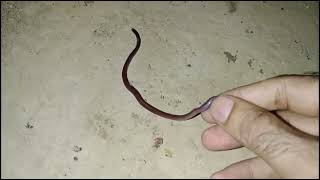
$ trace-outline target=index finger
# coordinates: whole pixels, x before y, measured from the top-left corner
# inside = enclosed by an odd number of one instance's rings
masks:
[[[283,75],[272,78],[247,85],[227,91],[221,94],[227,94],[235,96],[250,102],[257,105],[270,111],[279,110],[287,110],[295,112],[303,115],[312,116],[319,116],[319,76],[299,75]]]

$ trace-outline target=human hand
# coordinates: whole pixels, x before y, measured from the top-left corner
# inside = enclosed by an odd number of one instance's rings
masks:
[[[241,161],[231,165],[218,172],[213,174],[212,178],[319,178],[319,76],[312,76],[286,75],[269,79],[228,91],[222,94],[214,100],[210,108],[202,114],[203,119],[210,123],[214,123],[215,125],[205,130],[202,136],[203,145],[208,149],[217,151],[233,149],[244,146],[255,153],[257,157]]]

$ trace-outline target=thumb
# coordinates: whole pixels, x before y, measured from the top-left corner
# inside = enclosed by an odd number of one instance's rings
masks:
[[[319,167],[313,159],[320,150],[316,148],[317,144],[307,135],[302,133],[290,127],[286,124],[274,114],[264,109],[249,102],[233,96],[227,95],[223,95],[214,100],[209,110],[209,113],[214,121],[221,126],[232,136],[249,149],[254,152],[270,165],[281,177],[300,177],[302,171],[304,176],[317,173],[314,167]]]

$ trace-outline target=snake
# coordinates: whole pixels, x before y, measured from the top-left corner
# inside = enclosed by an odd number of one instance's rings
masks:
[[[122,79],[125,86],[129,92],[131,92],[134,97],[135,97],[139,104],[149,111],[161,117],[172,120],[177,121],[184,121],[192,119],[201,113],[209,109],[213,101],[216,97],[215,95],[211,97],[205,102],[200,106],[191,110],[191,111],[185,114],[178,114],[180,115],[175,114],[171,114],[163,111],[153,106],[146,101],[145,100],[137,89],[131,84],[130,84],[127,73],[128,72],[128,68],[134,56],[135,56],[139,49],[141,44],[141,39],[139,34],[138,31],[133,28],[132,27],[132,31],[136,37],[137,40],[135,48],[133,49],[127,58],[123,67],[122,72]]]

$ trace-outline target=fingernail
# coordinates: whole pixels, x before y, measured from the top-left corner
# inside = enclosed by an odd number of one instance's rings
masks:
[[[231,113],[234,103],[231,99],[223,96],[221,96],[214,100],[214,101],[212,105],[213,109],[212,107],[211,111],[213,118],[221,123],[225,123],[228,118],[230,113]]]

